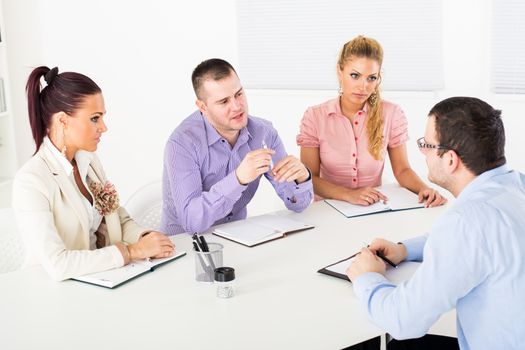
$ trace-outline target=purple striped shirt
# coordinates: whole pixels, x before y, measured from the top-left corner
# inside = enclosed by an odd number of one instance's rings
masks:
[[[246,207],[256,192],[261,176],[247,185],[241,185],[236,177],[235,170],[248,152],[262,148],[263,141],[274,151],[273,160],[274,164],[287,155],[281,140],[270,122],[260,118],[249,116],[247,126],[241,130],[236,143],[233,147],[222,137],[200,112],[196,111],[183,121],[170,136],[165,148],[163,179],[163,203],[160,230],[170,235],[185,232],[202,232],[214,225],[246,218],[247,212]],[[269,174],[264,174],[288,209],[298,212],[302,211],[311,203],[313,196],[312,180],[300,184],[275,182]]]

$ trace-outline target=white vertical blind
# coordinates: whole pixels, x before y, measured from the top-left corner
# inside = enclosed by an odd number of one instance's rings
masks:
[[[525,94],[525,1],[521,0],[495,0],[492,2],[493,10],[492,37],[491,54],[491,88],[494,93],[504,93]]]
[[[237,0],[239,44],[239,69],[244,85],[249,88],[274,89],[338,89],[335,70],[338,53],[345,42],[360,34],[377,39],[384,48],[383,77],[382,89],[387,90],[400,90],[425,91],[443,88],[442,37],[442,0],[369,0],[365,1],[345,0]]]

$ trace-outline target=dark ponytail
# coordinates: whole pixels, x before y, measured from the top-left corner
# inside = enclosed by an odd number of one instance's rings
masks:
[[[34,69],[30,75],[26,86],[26,90],[28,101],[28,107],[29,119],[33,137],[36,145],[35,153],[38,151],[51,125],[51,118],[55,113],[64,112],[72,116],[87,96],[101,93],[99,86],[87,76],[78,73],[68,72],[58,74],[58,68],[49,69],[47,66],[41,66]],[[41,90],[41,80],[42,76],[48,85]]]

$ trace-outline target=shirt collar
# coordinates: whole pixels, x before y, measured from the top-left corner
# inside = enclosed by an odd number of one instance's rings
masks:
[[[72,174],[73,168],[72,164],[62,154],[55,146],[47,136],[44,139],[43,143],[46,148],[48,148],[65,172],[68,177]],[[75,153],[75,161],[76,159],[78,169],[82,179],[86,178],[89,165],[93,158],[93,154],[90,152],[80,150]]]
[[[463,189],[457,198],[457,201],[461,200],[467,200],[470,194],[474,192],[479,188],[486,182],[492,178],[496,176],[501,175],[507,173],[511,171],[506,164],[498,167],[484,172],[476,177]]]
[[[48,136],[46,136],[43,141],[43,145],[49,150],[65,172],[67,176],[70,176],[73,170],[73,166],[71,164],[66,158],[57,148],[51,141]]]
[[[208,146],[210,146],[217,142],[222,138],[221,136],[208,120],[202,113],[203,112],[199,112],[204,122]]]
[[[86,179],[87,177],[88,169],[93,159],[93,153],[91,152],[86,151],[82,150],[76,151],[75,158],[81,179]]]
[[[342,97],[337,97],[337,98],[330,100],[327,104],[328,115],[331,116],[343,116],[340,104],[340,98]],[[361,111],[365,113],[365,115],[368,113],[369,107],[368,103],[366,103]]]
[[[217,132],[217,131],[204,115],[200,111],[201,117],[202,117],[204,121],[208,146],[210,146],[224,138]],[[251,138],[252,136],[247,127],[245,127],[240,130],[240,133],[236,143],[240,140],[244,140],[246,138]],[[248,116],[248,126],[250,123],[250,119]]]

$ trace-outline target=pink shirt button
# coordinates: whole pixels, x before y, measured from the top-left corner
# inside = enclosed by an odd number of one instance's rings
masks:
[[[355,121],[354,124],[357,125],[358,125],[358,121]]]
[[[354,178],[353,181],[354,182],[358,181]]]

